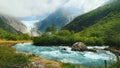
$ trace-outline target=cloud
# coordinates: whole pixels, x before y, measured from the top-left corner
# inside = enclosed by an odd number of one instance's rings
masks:
[[[87,12],[100,6],[109,0],[0,0],[0,13],[2,13],[12,15],[16,17],[21,17],[32,16],[45,15],[43,14],[54,12],[57,8],[61,7],[70,8],[74,8],[79,9],[83,8],[84,12]]]
[[[84,12],[87,12],[96,8],[104,4],[110,0],[68,0],[70,1],[63,6],[67,7],[71,7],[69,8],[73,7],[71,8],[83,9]]]

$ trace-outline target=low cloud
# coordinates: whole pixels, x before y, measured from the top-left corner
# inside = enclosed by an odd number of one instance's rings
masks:
[[[107,2],[109,0],[0,0],[0,13],[8,14],[16,17],[20,17],[33,16],[43,15],[49,13],[53,12],[58,8],[60,7],[71,8],[81,9],[82,8],[84,12],[87,12],[100,6]]]

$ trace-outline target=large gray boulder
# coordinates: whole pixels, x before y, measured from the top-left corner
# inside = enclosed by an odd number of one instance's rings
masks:
[[[77,43],[74,43],[72,47],[72,51],[86,51],[87,49],[86,45],[84,43],[80,42],[75,42]]]

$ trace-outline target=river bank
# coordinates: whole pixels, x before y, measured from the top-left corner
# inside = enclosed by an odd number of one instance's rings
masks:
[[[31,54],[23,53],[16,53],[16,50],[10,47],[12,46],[19,43],[30,42],[32,41],[0,41],[0,59],[1,57],[0,62],[0,68],[7,68],[5,67],[6,65],[7,67],[8,68],[13,67],[21,68],[22,67],[30,68],[30,67],[34,68],[38,67],[39,68],[86,68],[81,66],[77,66],[67,63],[63,63],[56,61],[44,59]]]
[[[118,66],[120,67],[120,50],[117,49],[119,48],[113,48],[115,47],[111,48],[107,48],[104,50],[110,51],[116,55],[117,61]]]
[[[86,46],[90,49],[93,48],[97,48],[97,52],[83,51],[85,52],[71,51],[71,48],[68,46],[35,46],[31,43],[24,43],[22,44],[15,44],[17,45],[13,46],[14,50],[15,48],[17,52],[22,53],[22,52],[33,54],[38,56],[39,57],[51,60],[53,60],[65,63],[69,63],[74,64],[79,66],[82,65],[87,67],[91,67],[95,66],[97,68],[98,66],[103,67],[104,67],[105,63],[104,62],[106,59],[107,63],[108,67],[109,66],[113,63],[116,62],[116,58],[114,54],[109,51],[101,50],[103,49],[107,47],[108,46]]]
[[[14,49],[10,47],[18,43],[30,42],[32,41],[10,41],[0,40],[0,59],[1,57],[0,62],[0,68],[7,68],[5,67],[10,68],[17,67],[18,68],[25,67],[30,68],[28,67],[36,68],[37,67],[36,64],[40,64],[42,68],[48,68],[48,66],[51,68],[60,68],[60,63],[55,61],[53,61],[42,59],[30,54],[20,53],[16,53],[15,49]]]

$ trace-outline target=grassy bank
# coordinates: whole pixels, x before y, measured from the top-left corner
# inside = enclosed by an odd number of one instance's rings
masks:
[[[25,54],[21,53],[16,53],[16,51],[12,48],[10,47],[18,43],[31,42],[31,40],[27,41],[12,41],[0,40],[0,68],[12,68],[17,67],[18,68],[29,67],[36,68],[37,67],[36,64],[38,65],[39,64],[44,68],[61,68],[62,65],[63,67],[62,63],[54,61],[48,60],[34,56],[34,55],[27,54],[23,53]]]
[[[50,68],[48,67],[53,68],[55,67],[56,68],[61,68],[60,63],[55,61],[52,61],[40,58],[30,54],[16,53],[16,51],[12,48],[10,47],[18,43],[30,42],[32,41],[10,41],[0,40],[0,68],[15,68],[13,67],[21,68],[26,67],[30,68],[28,67],[36,68],[37,67],[36,64],[38,64],[42,65],[43,68]]]
[[[12,41],[0,40],[0,68],[11,68],[18,67],[16,68],[30,67],[35,68],[40,65],[44,68],[82,68],[84,67],[79,67],[72,64],[66,63],[57,62],[57,61],[48,60],[41,58],[35,56],[30,54],[16,53],[16,51],[12,48],[10,47],[18,43],[31,42],[31,40],[27,41]]]
[[[32,41],[9,41],[1,40],[0,43],[0,68],[12,68],[16,67],[19,68],[28,67],[29,68],[30,67],[35,68],[39,66],[40,64],[42,68],[87,68],[82,66],[78,66],[68,63],[64,63],[56,61],[49,60],[41,58],[35,56],[30,54],[16,53],[16,51],[12,48],[10,47],[16,44],[17,43],[30,42]],[[118,67],[114,67],[117,65],[113,65],[107,68],[112,68],[110,67],[115,68],[116,68]],[[102,67],[97,67],[100,68],[104,68]],[[90,67],[93,68],[95,67]]]
[[[20,68],[25,66],[29,63],[29,59],[32,58],[32,55],[18,54],[19,53],[15,53],[17,52],[13,49],[9,47],[12,46],[19,42],[23,42],[21,41],[14,41],[16,42],[10,41],[0,41],[0,68],[12,68],[16,67]]]

